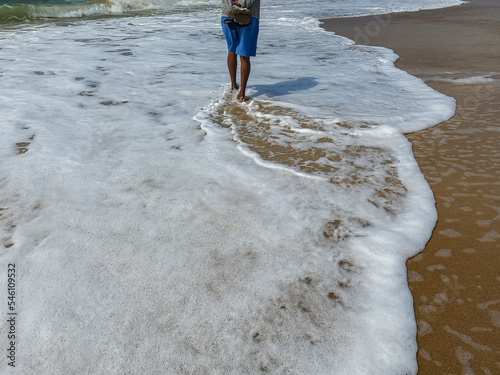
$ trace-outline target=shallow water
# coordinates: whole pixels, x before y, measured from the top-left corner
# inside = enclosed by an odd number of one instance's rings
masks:
[[[58,19],[73,19],[117,15],[123,17],[137,12],[158,13],[178,13],[218,9],[220,0],[93,0],[89,1],[81,0],[1,0],[0,5],[0,24],[40,22],[40,20],[51,21]],[[314,17],[314,18],[371,14],[437,8],[460,4],[463,1],[455,0],[421,0],[417,1],[401,0],[378,0],[374,1],[362,0],[353,1],[341,0],[332,0],[324,2],[318,7],[296,0],[287,1],[286,4],[276,0],[272,0],[265,3],[266,9],[266,17],[272,20],[283,17]]]
[[[419,354],[422,373],[434,373],[444,368],[457,371],[493,374],[498,367],[498,340],[500,295],[496,286],[500,280],[497,269],[500,234],[494,223],[499,219],[498,192],[498,177],[499,165],[498,150],[499,112],[496,104],[499,100],[500,85],[491,79],[486,79],[488,74],[463,78],[464,74],[454,74],[430,77],[429,84],[443,92],[453,93],[457,100],[457,116],[434,129],[429,129],[410,136],[419,163],[436,195],[437,205],[441,218],[427,247],[427,251],[413,258],[408,262],[410,287],[416,296],[416,309],[419,332]],[[447,342],[446,346],[440,344],[444,336]]]
[[[238,104],[227,88],[226,55],[217,9],[209,10],[140,16],[15,25],[0,31],[0,98],[5,108],[0,125],[2,263],[16,263],[19,281],[18,366],[25,372],[66,374],[79,372],[218,373],[290,372],[294,373],[385,374],[416,373],[416,327],[404,262],[423,248],[437,220],[432,193],[413,158],[410,144],[401,133],[429,127],[454,115],[455,101],[432,90],[420,80],[394,68],[395,55],[384,49],[354,47],[352,42],[319,29],[318,21],[297,4],[300,15],[263,23],[249,89],[250,103]],[[277,4],[270,4],[268,15],[284,10]]]

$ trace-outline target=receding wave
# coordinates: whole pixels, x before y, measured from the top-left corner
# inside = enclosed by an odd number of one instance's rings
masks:
[[[66,18],[77,18],[104,15],[154,10],[172,11],[176,9],[200,9],[200,6],[207,6],[214,5],[216,2],[209,0],[193,0],[189,1],[175,0],[95,0],[84,2],[76,0],[71,0],[67,1],[61,0],[38,1],[20,0],[15,2],[3,1],[0,5],[0,23],[13,23],[41,19]]]

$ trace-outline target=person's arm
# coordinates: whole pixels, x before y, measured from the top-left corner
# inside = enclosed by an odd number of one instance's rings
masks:
[[[231,10],[232,9],[232,5],[233,1],[231,0],[222,0],[222,16],[227,16],[227,12]]]
[[[250,9],[251,12],[254,17],[259,18],[260,14],[260,0],[237,0],[241,7]]]
[[[240,0],[238,1],[233,1],[233,4],[240,6],[238,7],[248,8],[253,5],[256,1],[257,0]]]

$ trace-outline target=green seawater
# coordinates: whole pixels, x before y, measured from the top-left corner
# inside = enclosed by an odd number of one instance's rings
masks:
[[[107,0],[80,1],[74,0],[70,1],[60,0],[3,0],[0,4],[0,25],[32,22],[38,20],[54,19],[68,17],[80,17],[85,15],[98,14],[104,14],[111,11],[112,2]]]

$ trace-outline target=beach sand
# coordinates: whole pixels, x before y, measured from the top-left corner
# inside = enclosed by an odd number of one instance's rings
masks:
[[[424,251],[408,261],[408,278],[413,297],[418,330],[418,353],[419,375],[451,374],[500,374],[500,364],[500,145],[500,2],[493,0],[477,0],[452,8],[377,16],[321,20],[325,29],[347,37],[360,44],[389,47],[400,56],[396,66],[422,79],[436,90],[457,99],[457,112],[455,117],[431,129],[407,135],[412,144],[415,156],[434,193],[439,219],[433,234]]]

